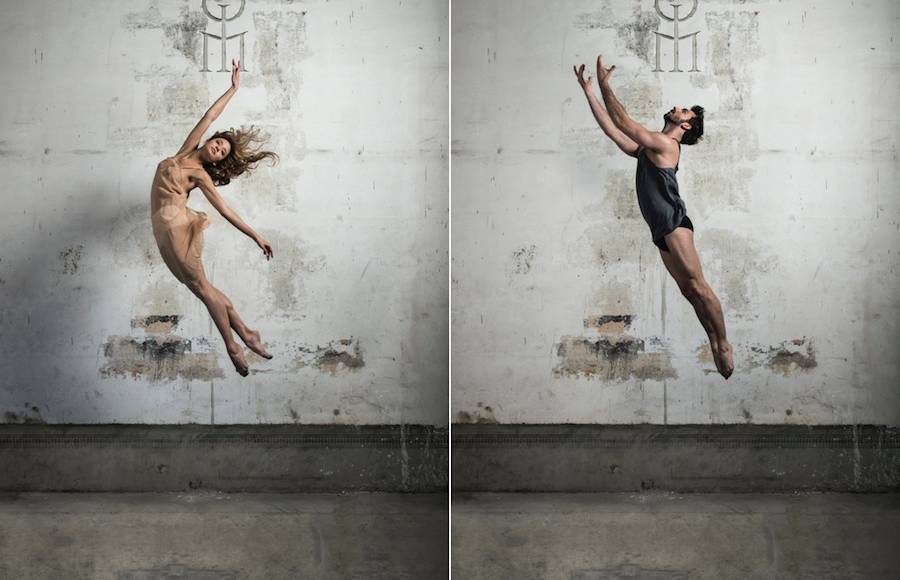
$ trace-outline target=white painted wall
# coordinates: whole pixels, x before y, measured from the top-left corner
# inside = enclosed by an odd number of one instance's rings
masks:
[[[900,424],[900,251],[900,200],[898,193],[898,3],[888,0],[846,2],[701,0],[696,16],[680,24],[682,34],[699,29],[699,72],[654,72],[654,30],[672,34],[671,24],[657,17],[651,0],[564,1],[454,0],[452,9],[453,421],[516,423],[701,423]],[[623,155],[595,124],[572,70],[574,64],[593,66],[598,52],[617,67],[610,83],[631,116],[653,130],[661,130],[663,112],[676,105],[706,107],[706,136],[697,147],[684,147],[678,177],[706,275],[722,302],[738,369],[724,382],[702,350],[706,337],[692,310],[666,272],[638,210],[634,190],[635,159]],[[655,359],[635,359],[601,373],[565,373],[557,345],[565,341],[621,340],[642,340]],[[634,315],[630,328],[604,334],[584,322],[601,315]],[[672,45],[663,45],[662,70],[672,69]],[[681,45],[682,70],[690,69],[690,41]],[[684,0],[680,13],[687,14],[691,1]]]
[[[0,253],[0,421],[64,423],[417,423],[446,425],[448,209],[447,172],[448,6],[439,0],[371,2],[361,0],[247,1],[243,15],[227,24],[229,34],[247,30],[242,86],[212,130],[254,124],[271,135],[269,146],[282,157],[278,166],[263,162],[256,173],[219,189],[232,207],[274,245],[274,259],[267,263],[256,245],[224,220],[196,189],[188,204],[214,219],[205,233],[205,265],[211,281],[230,296],[245,321],[261,331],[275,359],[248,358],[254,373],[244,379],[235,373],[206,309],[165,267],[154,244],[149,218],[149,191],[157,161],[175,153],[202,113],[230,84],[230,72],[202,72],[202,30],[218,33],[221,25],[206,20],[200,1],[60,2],[2,2],[0,44],[4,65],[0,96],[0,172],[5,176]],[[111,364],[106,344],[142,344],[147,340],[191,345],[191,351],[167,361],[135,355]],[[178,325],[161,334],[140,325],[149,315],[181,315]],[[219,45],[210,43],[210,69],[219,69]],[[236,42],[227,57],[239,56]]]

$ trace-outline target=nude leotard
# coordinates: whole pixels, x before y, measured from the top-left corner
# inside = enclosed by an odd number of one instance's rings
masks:
[[[194,285],[206,278],[201,259],[203,244],[203,230],[211,224],[206,213],[193,210],[186,205],[189,194],[186,190],[187,181],[176,158],[169,157],[158,163],[151,190],[151,220],[154,236],[163,260],[178,280],[187,285]]]

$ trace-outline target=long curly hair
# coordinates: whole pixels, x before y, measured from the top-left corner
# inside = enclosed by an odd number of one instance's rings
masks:
[[[234,178],[245,173],[251,174],[261,159],[270,158],[273,166],[278,163],[279,157],[274,152],[251,147],[255,142],[265,143],[266,138],[259,135],[259,129],[251,125],[249,129],[243,127],[239,130],[231,129],[214,133],[209,139],[221,137],[229,141],[231,148],[228,156],[217,162],[202,164],[216,186],[227,185]]]

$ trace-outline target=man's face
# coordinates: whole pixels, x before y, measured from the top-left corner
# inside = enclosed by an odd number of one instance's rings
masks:
[[[685,108],[676,106],[669,111],[665,113],[664,117],[665,121],[671,124],[676,125],[687,122],[692,118],[696,117],[696,113],[688,108]]]

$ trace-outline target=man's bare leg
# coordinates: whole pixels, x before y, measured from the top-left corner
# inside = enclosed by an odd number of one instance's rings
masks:
[[[679,227],[665,237],[666,244],[670,251],[666,252],[660,250],[660,254],[667,269],[675,280],[684,296],[692,305],[709,338],[711,350],[718,371],[726,379],[732,374],[734,369],[732,348],[727,339],[723,313],[719,300],[703,276],[701,265],[693,240],[693,231],[687,228]]]

